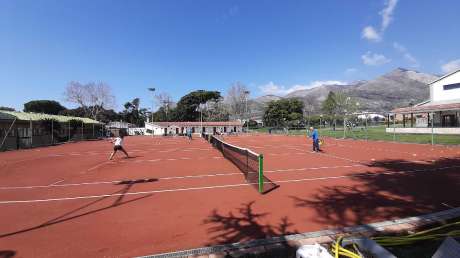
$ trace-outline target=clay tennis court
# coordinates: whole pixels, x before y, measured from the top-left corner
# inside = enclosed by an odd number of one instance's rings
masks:
[[[12,251],[19,257],[129,257],[174,251],[210,245],[237,242],[280,235],[368,223],[443,210],[460,206],[460,147],[451,147],[381,142],[325,139],[322,153],[311,153],[310,141],[300,136],[252,135],[225,137],[225,141],[264,154],[265,176],[280,186],[263,196],[246,182],[241,171],[202,138],[195,138],[191,142],[181,137],[126,137],[125,147],[133,158],[127,159],[118,153],[114,161],[106,161],[113,146],[107,141],[82,142],[50,147],[0,153],[0,251]]]

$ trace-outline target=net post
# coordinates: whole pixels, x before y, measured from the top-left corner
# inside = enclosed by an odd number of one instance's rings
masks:
[[[259,172],[258,183],[259,193],[263,193],[264,189],[264,182],[263,177],[264,179],[263,172],[263,163],[264,157],[263,159],[263,154],[259,154],[258,158],[259,168],[258,174]]]

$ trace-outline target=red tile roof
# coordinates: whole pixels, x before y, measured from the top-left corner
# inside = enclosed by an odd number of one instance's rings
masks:
[[[417,106],[401,108],[398,108],[391,111],[393,113],[413,113],[430,112],[443,111],[456,110],[460,110],[460,103],[450,103],[448,104],[429,104]]]
[[[200,127],[201,125],[206,126],[242,126],[242,123],[238,121],[226,121],[222,122],[174,122],[153,122],[154,125],[157,125],[163,127],[173,126],[182,127],[192,126],[196,127]]]

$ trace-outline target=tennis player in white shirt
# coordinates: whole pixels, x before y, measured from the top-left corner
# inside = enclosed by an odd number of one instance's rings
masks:
[[[118,150],[120,150],[125,154],[128,159],[129,157],[129,156],[125,149],[124,149],[122,145],[123,145],[123,141],[124,135],[120,133],[119,136],[118,136],[112,140],[112,143],[114,143],[113,151],[110,156],[109,160],[112,160],[113,157]]]

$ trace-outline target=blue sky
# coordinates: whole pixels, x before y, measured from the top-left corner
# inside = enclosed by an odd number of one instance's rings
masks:
[[[23,103],[33,99],[54,99],[71,108],[63,99],[64,88],[70,81],[89,82],[105,82],[112,87],[117,103],[116,109],[120,110],[123,103],[136,97],[141,97],[141,105],[150,107],[152,102],[146,88],[155,87],[161,92],[167,92],[176,100],[192,90],[200,89],[219,90],[225,95],[230,84],[236,81],[244,82],[250,88],[252,97],[271,93],[281,95],[296,89],[302,89],[330,82],[342,83],[375,77],[398,67],[411,68],[425,73],[441,74],[460,67],[460,36],[458,32],[460,1],[454,0],[432,1],[386,0],[358,1],[329,0],[317,1],[251,1],[157,0],[139,1],[1,0],[0,5],[0,104],[22,110]]]

